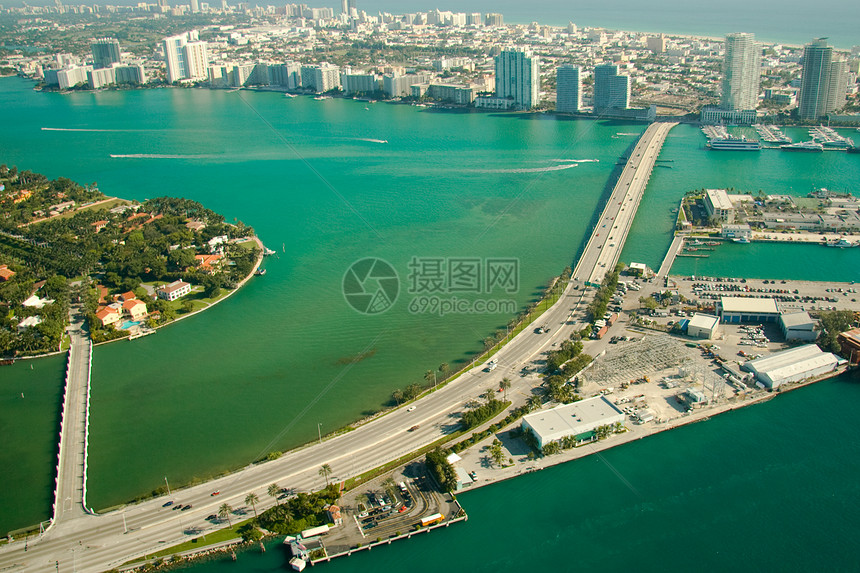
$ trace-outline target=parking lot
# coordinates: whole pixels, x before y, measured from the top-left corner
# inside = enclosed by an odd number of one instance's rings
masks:
[[[424,518],[437,514],[443,515],[445,520],[455,516],[459,508],[450,495],[439,492],[432,480],[425,475],[423,462],[414,462],[393,473],[378,478],[344,494],[341,500],[342,525],[332,528],[329,533],[319,539],[329,555],[416,530]]]

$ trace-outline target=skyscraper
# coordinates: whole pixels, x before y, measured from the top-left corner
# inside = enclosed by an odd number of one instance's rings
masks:
[[[735,33],[726,35],[725,46],[725,54],[723,65],[721,108],[725,110],[752,110],[757,108],[760,83],[760,68],[761,48],[754,40],[754,35],[749,33]]]
[[[827,45],[826,38],[819,38],[804,47],[798,112],[801,119],[817,119],[843,106],[845,101],[846,77],[847,66],[845,62],[834,58],[833,48]]]
[[[180,35],[164,38],[163,43],[164,56],[167,68],[167,79],[169,84],[179,80],[199,80],[207,78],[208,64],[208,53],[206,41],[199,41],[198,31],[194,30]]]
[[[496,96],[500,98],[512,98],[515,102],[517,107],[524,109],[529,109],[536,106],[539,102],[540,78],[540,66],[539,57],[526,50],[504,50],[495,58]]]
[[[607,63],[596,66],[594,72],[594,112],[599,114],[612,109],[628,109],[630,97],[630,81],[628,75],[619,75],[617,65]]]
[[[96,69],[109,67],[114,63],[121,63],[121,52],[118,40],[114,38],[103,38],[95,40],[91,44],[91,49],[93,57],[93,65]]]
[[[563,65],[557,68],[557,99],[556,108],[557,112],[574,113],[581,111],[582,89],[581,70],[579,66],[569,65]]]

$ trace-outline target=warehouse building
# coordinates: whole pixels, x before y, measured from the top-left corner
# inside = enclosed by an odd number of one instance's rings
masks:
[[[860,328],[855,328],[839,334],[837,339],[840,345],[842,356],[848,360],[850,364],[860,364]]]
[[[741,368],[754,374],[756,378],[764,387],[772,389],[778,388],[782,384],[799,381],[833,371],[837,367],[838,360],[836,356],[828,352],[824,352],[813,343],[776,353],[766,357],[746,362]]]
[[[780,314],[776,301],[771,298],[748,298],[723,296],[717,304],[717,312],[723,323],[733,323],[750,322],[755,323],[776,322]]]
[[[695,313],[689,321],[687,325],[687,332],[688,336],[696,338],[711,339],[715,338],[718,332],[720,319],[716,316],[704,314]]]
[[[815,330],[816,322],[804,311],[780,314],[779,325],[786,340],[799,340],[809,342],[815,341],[819,334]]]
[[[546,444],[557,441],[569,436],[575,436],[582,441],[592,439],[593,433],[598,427],[623,423],[626,415],[603,396],[597,396],[585,400],[555,407],[551,409],[530,414],[524,417],[521,425],[523,430],[531,432],[536,439],[539,447],[543,448]]]

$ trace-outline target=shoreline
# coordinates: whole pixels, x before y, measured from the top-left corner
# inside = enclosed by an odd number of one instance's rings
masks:
[[[488,477],[475,482],[457,494],[463,494],[526,474],[600,453],[618,446],[635,442],[648,437],[696,423],[707,421],[712,417],[773,400],[781,394],[790,392],[846,374],[851,369],[843,368],[824,375],[788,385],[777,391],[766,392],[742,401],[719,404],[710,408],[704,407],[686,416],[680,416],[664,423],[648,423],[648,426],[634,426],[621,434],[616,434],[609,438],[562,451],[558,453],[500,468],[484,469]],[[465,463],[471,454],[477,456],[497,436],[493,435],[477,443],[459,454]]]

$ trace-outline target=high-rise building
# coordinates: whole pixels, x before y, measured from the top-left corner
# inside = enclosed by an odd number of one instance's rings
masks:
[[[653,53],[664,53],[666,50],[666,42],[665,35],[661,33],[657,36],[648,36],[646,40],[646,45],[649,50]]]
[[[826,38],[819,38],[804,47],[799,101],[798,108],[799,117],[804,120],[817,119],[844,106],[847,83],[847,65],[844,61],[834,58],[833,48],[827,45]]]
[[[503,26],[503,15],[500,13],[487,13],[485,20],[485,26]]]
[[[563,65],[557,68],[557,97],[556,108],[557,112],[574,113],[581,111],[582,93],[582,85],[581,70],[579,66],[569,65]]]
[[[169,84],[181,80],[201,80],[207,78],[208,70],[208,57],[207,42],[199,40],[198,32],[194,30],[179,35],[166,38],[163,41],[164,56],[167,68],[167,78]]]
[[[594,95],[593,100],[594,112],[599,114],[612,109],[628,109],[630,97],[630,81],[629,76],[618,73],[618,65],[606,63],[596,66],[594,72]]]
[[[190,0],[190,8],[192,13],[198,13],[200,10],[199,4],[199,0]]]
[[[721,108],[725,110],[752,110],[757,108],[760,83],[760,69],[761,47],[754,40],[754,35],[750,33],[735,33],[726,35],[725,46],[725,55],[722,68],[723,75],[722,82]]]
[[[496,98],[512,98],[518,108],[529,109],[538,105],[540,90],[540,64],[539,57],[526,50],[503,50],[495,59],[496,89]]]
[[[91,49],[93,57],[93,65],[96,69],[109,67],[115,63],[121,63],[121,52],[118,40],[114,38],[102,38],[96,40],[91,43]]]

